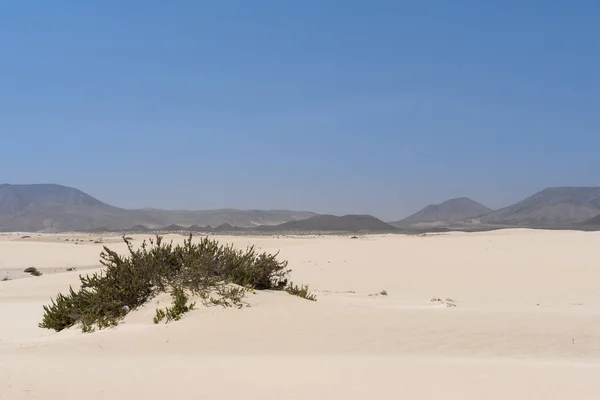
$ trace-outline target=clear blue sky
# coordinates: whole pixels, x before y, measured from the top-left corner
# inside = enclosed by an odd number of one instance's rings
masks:
[[[504,206],[549,185],[600,185],[600,1],[441,1],[283,1],[134,1],[4,1],[0,7],[0,183],[58,183],[77,187],[106,202],[125,207],[192,208],[285,208],[337,213],[370,213],[386,219],[397,219],[425,205],[467,195],[492,207]]]

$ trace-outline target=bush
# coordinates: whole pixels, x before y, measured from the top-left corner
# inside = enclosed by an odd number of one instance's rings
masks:
[[[316,297],[309,293],[307,286],[298,287],[288,284],[289,271],[286,261],[277,261],[277,255],[258,254],[253,246],[244,251],[236,249],[232,246],[224,246],[206,237],[193,244],[191,234],[182,245],[164,244],[161,236],[143,242],[140,249],[134,249],[129,238],[123,238],[128,248],[128,257],[121,256],[105,246],[100,256],[102,264],[106,267],[104,271],[90,276],[80,276],[81,287],[77,292],[70,287],[68,295],[59,294],[46,306],[40,327],[60,331],[80,322],[85,332],[117,325],[127,312],[123,309],[134,309],[144,304],[159,293],[170,293],[173,300],[173,306],[157,312],[154,322],[177,320],[193,308],[194,304],[187,305],[188,294],[199,296],[204,305],[243,306],[243,298],[247,290],[285,290],[292,294],[314,301]]]

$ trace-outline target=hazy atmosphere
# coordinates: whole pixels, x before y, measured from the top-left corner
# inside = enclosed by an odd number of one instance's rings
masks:
[[[357,400],[377,399],[452,400],[598,400],[600,396],[600,168],[600,1],[354,1],[179,0],[21,1],[0,4],[0,400],[136,399]]]
[[[0,136],[0,183],[59,183],[77,188],[112,205],[129,208],[202,209],[224,208],[309,210],[320,213],[369,213],[386,220],[400,219],[428,204],[466,195],[492,208],[504,207],[548,186],[593,186],[598,184],[597,151],[600,144],[600,44],[600,6],[595,1],[560,2],[486,2],[308,1],[297,3],[266,1],[245,2],[143,1],[93,3],[22,1],[0,5]]]

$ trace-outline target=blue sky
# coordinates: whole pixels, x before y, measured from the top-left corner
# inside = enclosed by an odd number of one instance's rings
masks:
[[[118,206],[198,209],[221,208],[284,208],[336,213],[370,213],[386,219],[397,219],[428,204],[466,195],[491,207],[505,206],[549,185],[600,185],[600,3],[596,1],[311,1],[110,1],[94,2],[21,0],[0,4],[0,183],[59,183],[79,188],[102,200]]]

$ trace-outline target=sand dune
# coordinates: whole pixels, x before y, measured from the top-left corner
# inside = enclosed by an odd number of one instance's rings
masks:
[[[0,235],[0,277],[18,278],[0,284],[0,399],[110,399],[136,396],[146,399],[182,398],[323,399],[415,398],[422,399],[597,399],[600,392],[600,297],[600,254],[597,250],[600,233],[560,231],[509,230],[483,233],[456,233],[424,236],[380,235],[352,239],[348,236],[219,237],[240,247],[254,244],[266,251],[280,251],[281,257],[290,261],[294,281],[310,284],[318,296],[316,304],[282,293],[262,292],[246,297],[251,307],[242,309],[197,308],[178,322],[154,326],[152,316],[160,298],[130,314],[118,328],[85,335],[74,329],[57,333],[37,328],[43,307],[56,292],[77,284],[79,271],[66,272],[66,267],[97,268],[101,244],[89,241],[88,235],[41,235],[22,240],[19,235]],[[45,273],[40,277],[27,277],[19,269],[34,265]],[[105,242],[118,242],[117,236],[101,238]],[[123,244],[113,243],[109,247],[124,251]],[[171,235],[167,238],[181,241],[183,236]]]

